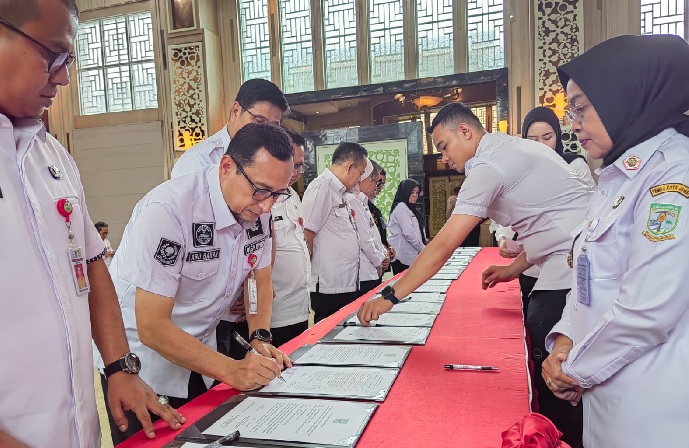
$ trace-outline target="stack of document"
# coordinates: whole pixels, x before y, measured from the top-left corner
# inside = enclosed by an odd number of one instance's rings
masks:
[[[427,339],[431,329],[426,327],[387,327],[377,326],[371,327],[349,326],[347,327],[337,326],[322,338],[320,342],[327,343],[353,343],[386,344],[419,345],[424,345]]]
[[[382,345],[352,344],[318,344],[303,346],[290,355],[295,366],[310,365],[372,367],[401,368],[411,350],[410,346]]]

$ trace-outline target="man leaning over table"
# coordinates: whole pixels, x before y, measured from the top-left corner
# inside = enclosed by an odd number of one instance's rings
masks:
[[[273,294],[270,275],[271,253],[268,212],[276,201],[287,199],[289,195],[288,184],[293,168],[291,140],[284,130],[269,124],[249,124],[237,132],[219,163],[199,172],[167,181],[152,190],[138,203],[128,224],[110,270],[118,294],[128,340],[142,359],[141,375],[159,395],[166,396],[170,403],[179,406],[202,394],[217,380],[240,390],[252,390],[267,384],[280,373],[280,368],[292,365],[285,355],[268,343],[255,339],[250,343],[261,355],[249,353],[240,362],[217,352],[215,332],[218,323],[237,296],[237,292],[244,286],[250,331],[267,331],[270,325]],[[132,424],[125,437],[113,439],[116,444],[133,433],[136,425]]]
[[[519,235],[519,241],[525,250],[508,266],[491,266],[483,274],[483,289],[501,282],[512,280],[534,264],[540,265],[541,273],[532,293],[527,319],[532,344],[531,356],[535,366],[534,381],[539,392],[540,411],[552,420],[565,434],[565,441],[575,446],[581,446],[581,411],[565,402],[565,406],[552,399],[540,375],[540,367],[547,354],[544,347],[546,334],[560,318],[571,283],[572,272],[567,263],[574,229],[583,222],[588,204],[593,194],[583,181],[573,175],[570,168],[556,153],[542,150],[538,143],[498,133],[488,134],[472,111],[458,102],[445,106],[436,116],[428,130],[446,162],[458,171],[467,174],[458,196],[454,213],[436,236],[393,287],[385,287],[381,296],[363,304],[358,313],[359,320],[366,325],[391,309],[398,300],[407,296],[436,273],[479,222],[489,216],[502,226],[511,226]]]
[[[100,432],[93,382],[92,338],[101,351],[107,365],[132,358],[125,335],[114,289],[103,260],[105,247],[90,218],[78,169],[65,148],[49,134],[39,117],[52,103],[59,87],[69,84],[68,66],[74,61],[74,41],[77,31],[79,14],[76,0],[2,0],[0,4],[0,217],[0,243],[5,254],[0,272],[0,422],[0,448],[47,447],[92,448],[100,446]],[[184,419],[173,409],[162,405],[153,391],[132,371],[113,374],[108,381],[107,403],[119,426],[127,427],[123,409],[132,409],[141,420],[148,436],[155,437],[148,410],[165,418],[171,428],[179,428]]]

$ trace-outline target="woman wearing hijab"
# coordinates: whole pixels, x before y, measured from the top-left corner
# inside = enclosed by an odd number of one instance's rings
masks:
[[[407,269],[425,246],[424,218],[416,205],[420,192],[420,184],[412,179],[406,179],[400,183],[392,204],[388,228],[390,233],[388,240],[396,254],[396,260],[392,262],[393,273],[397,274]]]
[[[569,104],[568,118],[590,158],[603,159],[598,192],[588,208],[586,221],[574,243],[571,257],[575,281],[561,320],[546,338],[551,354],[543,364],[542,377],[556,396],[574,403],[583,400],[584,420],[584,445],[588,448],[672,447],[687,446],[686,426],[689,421],[689,391],[686,380],[689,357],[689,294],[686,289],[689,267],[685,260],[689,249],[689,134],[689,74],[689,44],[677,36],[621,36],[602,43],[557,70],[567,93]]]
[[[526,115],[522,126],[523,132],[522,137],[528,139],[542,143],[554,150],[568,163],[576,175],[591,189],[595,189],[596,185],[588,165],[585,158],[579,154],[565,153],[562,138],[562,133],[559,119],[552,109],[541,106],[533,109]]]

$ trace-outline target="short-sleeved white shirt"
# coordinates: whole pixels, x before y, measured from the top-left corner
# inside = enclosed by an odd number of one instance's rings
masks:
[[[148,193],[136,206],[110,268],[110,272],[118,295],[130,349],[141,358],[142,366],[140,375],[158,394],[187,398],[190,371],[169,361],[139,341],[135,313],[135,293],[138,288],[163,296],[173,298],[172,322],[210,348],[216,349],[215,330],[220,319],[233,303],[244,280],[251,270],[251,261],[255,260],[254,269],[262,269],[271,263],[271,245],[269,215],[264,215],[252,226],[238,223],[224,200],[219,181],[219,166],[213,166],[206,170],[165,182]],[[204,378],[208,387],[212,384],[212,379]],[[100,359],[98,367],[104,368]]]
[[[368,207],[368,197],[363,193],[360,192],[356,194],[348,193],[347,198],[351,208],[354,213],[354,220],[359,234],[360,250],[359,276],[361,281],[379,280],[377,267],[381,265],[386,255],[386,249],[383,247],[378,230]]]
[[[397,260],[404,265],[411,265],[418,255],[424,248],[425,246],[419,224],[418,219],[405,203],[401,202],[391,211],[388,228],[389,234],[388,241],[395,250]]]
[[[69,240],[65,220],[57,211],[56,204],[59,199],[68,199],[72,204],[71,227],[77,245],[83,248],[86,260],[104,253],[104,244],[92,222],[87,209],[84,192],[76,165],[65,149],[49,134],[38,120],[23,120],[15,126],[7,117],[0,114],[0,244],[5,255],[0,272],[0,349],[0,429],[33,446],[43,446],[92,448],[100,445],[100,432],[93,382],[92,338],[88,294],[77,294],[71,272],[72,267],[68,254]]]
[[[555,290],[571,288],[572,273],[567,263],[567,256],[571,248],[573,230],[584,221],[587,207],[594,193],[558,154],[553,151],[544,151],[542,145],[536,142],[499,133],[484,134],[479,144],[475,156],[466,163],[466,177],[458,196],[454,213],[482,217],[489,217],[502,226],[511,226],[513,230],[519,233],[519,241],[523,246],[529,262],[539,265],[541,271],[534,290]]]
[[[280,203],[275,203],[272,209],[272,214],[276,253],[272,271],[272,278],[275,295],[273,302],[271,328],[277,328],[295,324],[307,320],[310,312],[310,285],[311,263],[310,256],[304,235],[301,201],[296,192],[290,188],[291,196],[287,201]]]
[[[184,152],[174,165],[171,174],[171,178],[175,178],[188,174],[203,170],[210,165],[217,165],[225,154],[229,145],[231,138],[225,125],[222,129],[205,140],[198,143]]]
[[[342,182],[327,168],[323,173],[311,182],[307,188],[303,197],[303,205],[304,227],[315,233],[313,245],[311,285],[311,291],[329,294],[352,292],[358,290],[359,254],[359,237],[351,213],[351,209],[345,197],[346,189]]]

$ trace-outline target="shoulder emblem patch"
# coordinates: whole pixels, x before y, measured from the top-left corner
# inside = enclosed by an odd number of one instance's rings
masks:
[[[685,197],[685,198],[689,198],[689,187],[683,184],[679,183],[670,183],[666,184],[663,184],[652,187],[649,191],[653,197],[657,196],[664,193],[678,193]]]
[[[155,254],[154,257],[161,265],[166,266],[172,266],[176,264],[179,255],[181,250],[181,246],[179,243],[163,238],[161,239]]]
[[[675,239],[674,232],[678,225],[682,207],[673,204],[651,203],[646,228],[642,233],[645,237],[654,242],[671,240]]]

